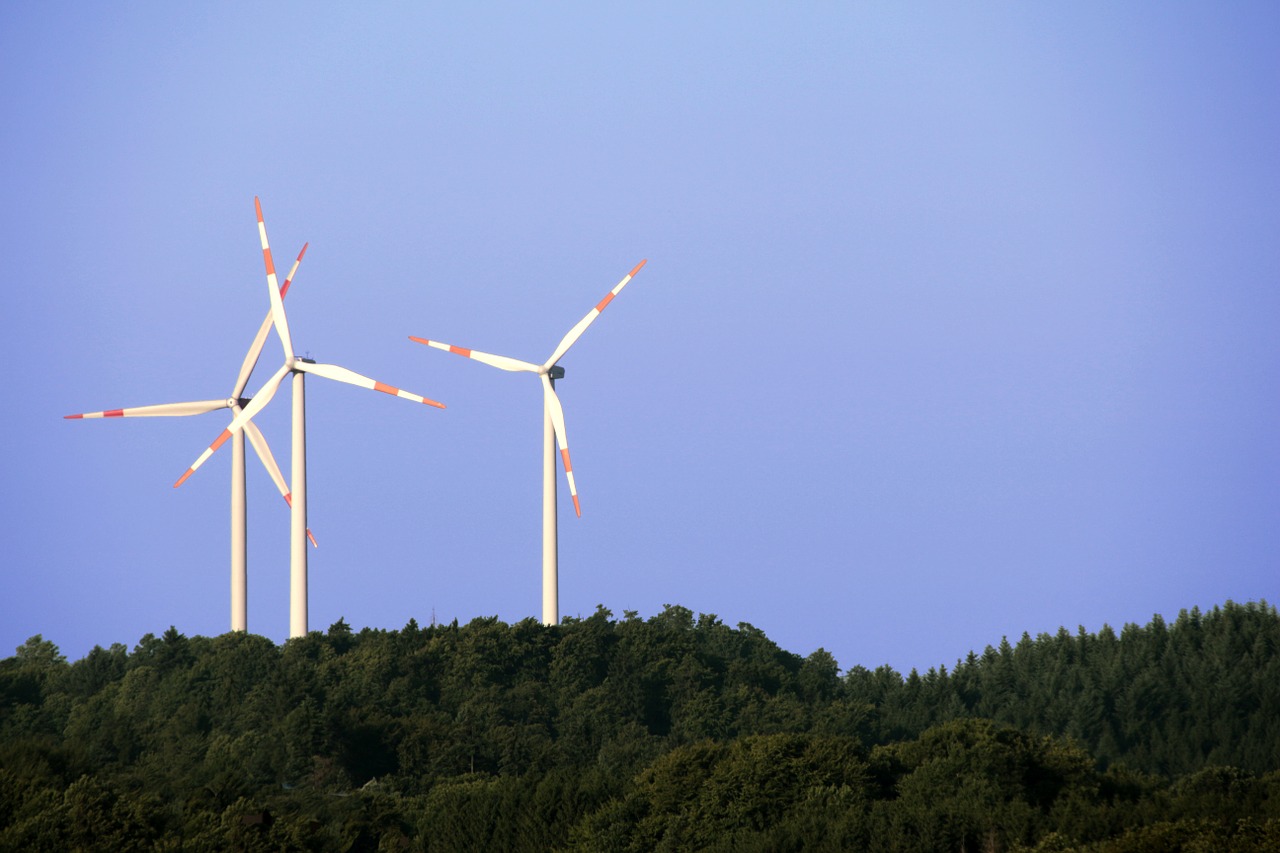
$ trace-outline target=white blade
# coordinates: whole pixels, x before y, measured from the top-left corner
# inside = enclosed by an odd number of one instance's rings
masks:
[[[287,365],[281,367],[264,385],[250,403],[233,419],[231,423],[174,484],[175,489],[180,486],[236,432],[243,428],[245,423],[260,411],[271,400],[283,379],[290,371]]]
[[[274,264],[267,236],[259,199],[255,196],[255,204],[260,240],[263,252],[273,320],[284,349],[286,359],[294,357],[294,353],[275,271]]]
[[[540,367],[534,364],[511,358],[472,350],[414,336],[409,336],[410,340],[435,348],[454,353],[504,370],[516,372],[524,371],[537,373],[541,371]]]
[[[202,414],[228,407],[228,401],[224,399],[181,403],[164,404],[68,415],[63,419],[82,419],[128,417],[185,416]]]
[[[244,430],[258,457],[266,469],[268,474],[282,495],[288,500],[290,492],[281,470],[277,464],[262,432],[251,420],[244,424]]]
[[[297,370],[334,380],[408,399],[439,408],[445,408],[444,404],[377,381],[340,366],[299,361],[294,366]]]
[[[288,506],[292,507],[291,493],[263,435],[261,431],[251,419],[245,423],[244,430],[258,457],[263,464]],[[319,546],[309,527],[306,532],[308,538],[315,548]]]
[[[544,389],[544,403],[552,421],[553,428],[559,448],[576,514],[580,517],[581,513],[579,500],[568,449],[564,418],[561,404],[548,376],[544,374],[541,378]]]
[[[544,364],[544,368],[548,369],[558,361],[578,339],[608,305],[620,292],[647,262],[647,259],[640,262],[580,321],[566,334],[551,356]]]
[[[269,312],[262,323],[249,349],[243,362],[232,393],[233,398],[238,399],[243,393],[252,372],[259,358],[267,336],[273,324],[274,313]],[[307,249],[309,244],[304,244],[292,267],[288,276],[280,288],[280,294],[281,300],[286,296],[292,280]]]

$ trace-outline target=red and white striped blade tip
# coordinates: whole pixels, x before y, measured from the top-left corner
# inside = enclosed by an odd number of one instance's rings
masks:
[[[441,409],[445,409],[446,405],[438,401],[433,400],[424,397],[422,401],[424,404],[432,406]]]
[[[436,340],[427,339],[410,335],[409,340],[435,348],[444,350],[464,357],[471,358],[473,350],[449,344]]]
[[[173,488],[178,488],[233,435],[232,431],[228,428],[223,430],[215,440],[174,484]]]
[[[372,387],[372,390],[403,398],[421,402],[424,404],[442,409],[446,408],[445,404],[386,384],[375,380]]]
[[[435,340],[426,339],[410,335],[409,339],[415,342],[452,353],[500,369],[512,372],[540,372],[540,366],[508,357],[460,347]]]
[[[304,243],[304,245],[299,253],[289,274],[281,285],[280,290],[280,294],[282,299],[286,296],[297,269],[307,250],[309,243]]]
[[[338,365],[310,362],[302,362],[295,365],[296,370],[337,381],[411,400],[444,409],[444,404],[384,383]]]

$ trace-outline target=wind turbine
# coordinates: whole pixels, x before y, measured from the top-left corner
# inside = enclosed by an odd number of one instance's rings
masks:
[[[291,571],[290,637],[306,636],[308,628],[307,602],[305,409],[304,377],[307,373],[400,397],[444,409],[443,404],[379,382],[339,366],[319,363],[295,356],[259,200],[255,196],[255,206],[271,307],[271,317],[284,351],[284,363],[196,461],[174,484],[175,488],[182,485],[225,441],[251,426],[251,419],[269,403],[288,373],[293,375],[292,440]]]
[[[247,422],[244,430],[236,435],[233,447],[231,489],[231,631],[247,631],[247,511],[244,437],[246,433],[264,467],[287,503],[291,505],[291,495],[280,470],[260,429],[251,422]],[[242,395],[259,357],[272,324],[272,314],[267,314],[244,359],[230,396],[224,399],[153,405],[68,415],[63,418],[73,419],[185,416],[202,414],[228,408],[237,416],[248,402]],[[285,296],[307,248],[305,243],[279,292],[281,299]],[[306,536],[315,544],[315,540],[308,529]]]
[[[548,625],[558,624],[558,530],[555,461],[557,442],[577,517],[582,515],[569,453],[562,407],[554,388],[555,380],[563,378],[565,372],[557,363],[601,313],[648,261],[642,260],[580,321],[565,335],[547,360],[540,365],[503,356],[486,353],[409,335],[413,341],[463,356],[506,371],[534,373],[539,376],[544,393],[543,514],[543,576],[542,621]]]

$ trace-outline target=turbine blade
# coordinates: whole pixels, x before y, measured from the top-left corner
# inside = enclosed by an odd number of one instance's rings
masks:
[[[285,359],[293,357],[294,353],[275,270],[259,199],[255,196],[255,205],[260,241],[262,247],[273,320],[284,349]]]
[[[252,372],[259,358],[267,336],[273,324],[273,313],[268,312],[257,333],[246,355],[232,392],[232,397],[238,399],[243,393]],[[281,300],[287,294],[289,287],[309,244],[304,244],[293,265],[287,278],[280,288]]]
[[[263,348],[266,339],[273,324],[273,316],[269,311],[252,342],[240,369],[232,393],[232,397],[237,399],[242,395]]]
[[[285,481],[284,477],[273,456],[262,432],[253,421],[245,421],[244,429],[259,458],[288,506],[291,507],[291,492]],[[309,539],[314,547],[319,547],[310,529],[306,531]]]
[[[519,372],[524,371],[537,373],[541,371],[537,365],[508,357],[476,351],[414,336],[408,336],[412,341],[459,355],[508,371]]]
[[[309,246],[309,242],[306,242],[300,251],[284,282],[280,288],[280,293],[281,299],[285,298],[298,268]]]
[[[541,375],[544,391],[544,403],[551,417],[553,429],[555,434],[576,514],[581,517],[580,505],[568,448],[564,417],[562,408],[548,375]]]
[[[180,486],[237,431],[243,428],[245,423],[260,411],[273,397],[285,375],[289,372],[288,366],[282,366],[264,385],[250,403],[233,419],[231,423],[174,484],[175,489]]]
[[[254,422],[250,420],[245,423],[244,430],[258,457],[266,469],[268,474],[287,504],[291,507],[291,493],[282,473],[271,452],[264,435]]]
[[[445,408],[444,404],[377,381],[340,366],[299,361],[295,365],[295,369],[311,374],[404,398],[439,408]]]
[[[547,369],[556,364],[600,314],[647,262],[647,258],[638,264],[580,321],[566,334],[554,351],[551,357],[542,366]]]
[[[244,428],[246,435],[267,472],[281,494],[287,501],[290,492],[280,468],[276,462],[263,433],[252,420],[245,422]]]
[[[214,400],[144,406],[87,413],[66,415],[63,419],[83,419],[129,417],[184,416],[201,414],[228,407],[228,400]]]

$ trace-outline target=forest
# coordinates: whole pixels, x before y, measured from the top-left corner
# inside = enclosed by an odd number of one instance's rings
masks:
[[[1008,639],[926,672],[841,667],[822,649],[803,657],[783,650],[755,627],[672,606],[647,619],[605,610],[555,626],[479,618],[467,623],[353,631],[344,621],[281,645],[257,635],[185,636],[175,629],[144,636],[132,650],[117,643],[69,663],[53,643],[35,635],[0,663],[0,851],[422,851],[877,850],[892,851],[1280,851],[1280,618],[1272,604],[1228,602],[1209,611],[1184,610],[1173,620]]]

